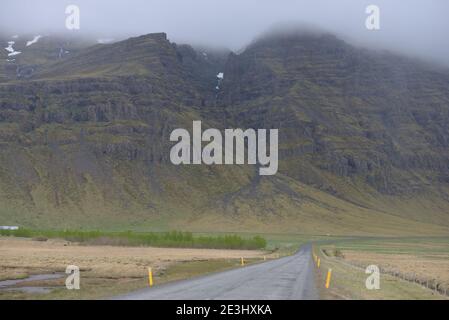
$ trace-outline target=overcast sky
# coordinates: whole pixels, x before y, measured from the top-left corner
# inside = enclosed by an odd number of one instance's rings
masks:
[[[251,40],[275,25],[286,23],[305,23],[323,28],[351,40],[355,43],[389,49],[423,57],[449,65],[449,0],[244,0],[65,0],[0,0],[0,32],[14,34],[26,33],[39,34],[65,30],[65,7],[70,4],[78,5],[81,12],[81,30],[71,33],[95,33],[105,37],[119,37],[164,31],[168,34],[170,41],[226,47],[237,50],[248,44]],[[368,31],[365,26],[366,15],[365,10],[370,3],[380,7],[380,31]]]

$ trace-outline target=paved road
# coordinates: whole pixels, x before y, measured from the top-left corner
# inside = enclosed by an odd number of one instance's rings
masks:
[[[134,300],[206,300],[210,299],[229,300],[283,300],[318,299],[314,278],[313,264],[311,256],[311,245],[305,245],[293,256],[283,258],[272,261],[214,274],[145,289],[122,296],[115,299]]]

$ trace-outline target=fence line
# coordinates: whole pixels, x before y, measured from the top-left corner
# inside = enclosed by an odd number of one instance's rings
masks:
[[[421,278],[415,273],[408,274],[395,270],[388,269],[379,266],[380,273],[386,275],[391,276],[400,280],[418,285],[425,289],[431,290],[432,291],[443,296],[449,296],[449,283],[443,282],[438,282],[436,278],[431,279],[427,278],[425,279]],[[337,263],[339,263],[348,267],[354,268],[365,271],[367,266],[367,265],[360,263],[352,262],[348,262],[341,259],[342,258],[331,257],[326,254],[320,246],[319,250],[322,256],[327,260],[331,260]],[[355,277],[347,277],[343,276],[343,278],[350,279],[352,280]],[[337,277],[337,273],[336,275],[333,277]],[[338,276],[341,277],[341,275]]]

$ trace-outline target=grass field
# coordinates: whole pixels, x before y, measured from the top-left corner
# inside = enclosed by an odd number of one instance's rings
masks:
[[[52,239],[45,241],[38,241],[24,238],[0,237],[0,280],[24,279],[31,275],[60,274],[62,278],[49,280],[26,281],[13,286],[15,290],[5,290],[0,288],[0,299],[90,299],[103,298],[112,296],[148,286],[148,266],[154,270],[154,282],[157,284],[240,266],[240,257],[244,257],[246,263],[250,263],[263,260],[263,256],[272,257],[269,252],[253,250],[195,249],[181,248],[128,247],[110,246],[89,246],[58,239]],[[67,276],[64,272],[68,265],[75,265],[80,268],[81,280],[81,290],[67,290],[64,285]],[[49,293],[33,293],[16,290],[20,287],[31,288],[51,288]]]
[[[104,236],[111,233],[80,232],[49,232],[22,230],[22,234],[28,236],[25,238],[0,236],[0,280],[24,279],[31,275],[59,273],[63,276],[58,279],[33,281],[26,281],[13,287],[27,287],[52,288],[49,293],[33,293],[16,290],[0,290],[0,299],[96,299],[120,294],[148,286],[147,267],[152,266],[155,284],[187,278],[198,275],[239,267],[243,256],[246,264],[261,262],[264,258],[272,259],[292,254],[303,244],[315,240],[328,239],[328,237],[293,234],[269,234],[239,233],[233,236],[237,239],[266,239],[266,250],[241,250],[178,248],[159,248],[143,246],[132,246],[127,242],[114,241],[113,237],[105,241]],[[71,264],[79,266],[81,270],[81,290],[65,290],[64,282],[66,277],[64,273],[66,266]],[[225,239],[226,233],[196,233],[191,236],[196,239]],[[73,240],[82,240],[74,243]]]
[[[321,292],[324,298],[359,299],[447,299],[449,292],[449,238],[436,237],[418,238],[407,237],[409,238],[370,238],[344,239],[330,243],[316,243],[315,252],[321,257],[321,266],[318,273]],[[365,274],[365,268],[370,265],[377,265],[381,272],[381,284],[379,290],[366,290],[365,282],[369,274]],[[330,290],[324,289],[325,278],[328,268],[332,268],[332,278]]]
[[[111,245],[90,239],[80,243],[54,238],[45,239],[39,238],[0,237],[0,280],[25,278],[34,274],[60,273],[64,276],[59,279],[25,282],[15,287],[37,286],[54,288],[48,293],[31,294],[18,291],[8,291],[0,290],[0,299],[90,299],[103,298],[142,288],[148,286],[147,267],[153,267],[156,284],[193,277],[197,275],[239,267],[241,257],[245,258],[246,263],[262,261],[264,256],[268,259],[272,259],[292,254],[303,244],[313,242],[315,251],[321,259],[321,265],[317,273],[317,284],[323,299],[448,299],[443,293],[449,282],[449,238],[439,237],[412,237],[390,238],[358,237],[341,237],[325,235],[317,235],[266,233],[261,235],[266,241],[266,250],[239,250],[179,248],[159,248],[143,246],[122,246],[119,242]],[[64,288],[65,267],[70,264],[75,264],[81,268],[82,280],[82,290],[69,291]],[[365,267],[372,264],[378,265],[381,270],[381,290],[367,290],[365,286],[366,277]],[[226,234],[216,233],[197,233],[192,236],[198,238],[220,238]],[[326,274],[329,268],[333,269],[330,289],[324,288]],[[239,233],[235,236],[244,239],[252,239],[261,234],[249,233]]]

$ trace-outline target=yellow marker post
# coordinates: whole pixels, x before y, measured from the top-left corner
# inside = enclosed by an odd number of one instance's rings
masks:
[[[153,279],[152,268],[148,268],[149,285],[151,288],[153,285]]]
[[[327,290],[330,286],[331,277],[332,273],[332,269],[329,269],[327,274],[325,287],[326,287]]]
[[[244,260],[242,256],[241,259],[241,266],[244,266]]]
[[[317,267],[320,268],[320,258],[318,258],[317,263]]]
[[[264,256],[264,261],[266,261],[266,256]]]

